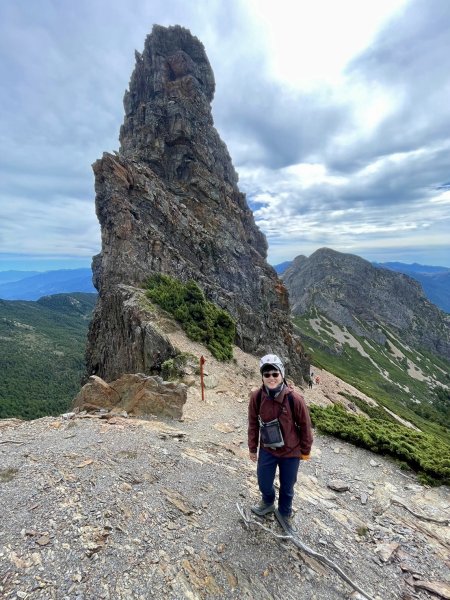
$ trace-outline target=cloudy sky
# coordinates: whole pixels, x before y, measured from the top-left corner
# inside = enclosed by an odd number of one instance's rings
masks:
[[[269,262],[276,264],[324,246],[375,260],[450,266],[450,1],[438,0],[206,0],[0,0],[0,269],[39,269],[86,266],[101,247],[99,228],[95,215],[92,164],[104,152],[118,149],[118,135],[123,116],[122,98],[134,66],[134,49],[141,51],[153,23],[186,25],[203,43],[217,79],[213,109],[215,125],[227,145],[240,178],[240,186],[269,242]]]

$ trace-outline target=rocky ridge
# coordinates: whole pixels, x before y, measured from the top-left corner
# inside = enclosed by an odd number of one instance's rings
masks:
[[[259,353],[274,351],[283,357],[290,371],[299,380],[309,370],[300,341],[293,335],[286,288],[266,260],[268,242],[257,227],[244,195],[237,186],[238,179],[225,145],[214,128],[210,105],[214,94],[214,76],[202,44],[184,28],[155,26],[146,40],[143,54],[136,53],[136,65],[124,98],[125,118],[120,134],[121,150],[113,155],[106,153],[93,166],[95,176],[96,210],[102,233],[102,252],[93,259],[94,283],[99,292],[99,300],[90,331],[87,353],[87,373],[98,375],[109,382],[126,372],[151,372],[156,353],[165,358],[171,357],[170,348],[160,347],[147,323],[143,302],[136,300],[139,289],[150,275],[161,272],[184,281],[192,278],[200,285],[209,300],[228,310],[237,322],[237,343],[244,351]]]
[[[207,387],[206,402],[202,402],[198,377],[191,377],[183,420],[129,418],[106,412],[71,414],[29,422],[0,421],[0,487],[2,514],[0,529],[0,595],[5,598],[162,599],[275,599],[334,600],[359,597],[336,574],[266,531],[244,529],[236,509],[236,500],[247,507],[258,498],[254,464],[248,460],[246,444],[246,403],[249,389],[259,384],[257,359],[235,347],[235,363],[218,363],[203,347],[188,340],[180,329],[161,318],[158,324],[177,351],[206,356]],[[296,521],[302,541],[334,561],[376,600],[450,598],[448,553],[450,528],[438,522],[449,518],[448,489],[420,487],[411,475],[400,471],[394,463],[340,441],[316,434],[311,461],[301,465],[295,501]],[[340,390],[355,395],[356,389],[315,367],[321,383],[303,391],[307,402],[329,403],[343,400]],[[279,533],[276,523],[269,518],[266,523],[271,531]]]
[[[334,322],[352,330],[358,335],[374,340],[381,344],[387,343],[382,329],[386,327],[399,335],[403,342],[417,348],[423,348],[446,359],[450,359],[450,317],[427,300],[419,283],[407,275],[373,267],[371,263],[355,255],[340,253],[327,248],[322,248],[313,253],[309,258],[298,256],[282,276],[289,292],[293,315],[301,315],[316,310],[325,315]]]

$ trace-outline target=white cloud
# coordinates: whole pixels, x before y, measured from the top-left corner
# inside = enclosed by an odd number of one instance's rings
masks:
[[[385,260],[437,260],[450,266],[448,167],[450,112],[447,105],[450,88],[450,4],[445,0],[380,0],[376,2],[318,0],[314,2],[279,0],[200,0],[190,3],[179,0],[132,0],[131,4],[115,0],[25,3],[4,0],[0,4],[0,95],[2,160],[0,166],[0,252],[86,256],[99,252],[99,230],[94,211],[94,189],[91,165],[105,151],[118,149],[118,131],[123,118],[122,98],[134,65],[134,48],[141,50],[153,23],[186,25],[204,44],[216,77],[216,95],[212,109],[217,128],[227,145],[258,223],[268,236],[270,260],[278,262],[327,246],[380,260],[384,247]]]
[[[248,4],[251,8],[251,17],[261,29],[260,35],[265,41],[271,73],[284,84],[297,89],[313,89],[331,84],[339,84],[344,68],[351,59],[369,45],[382,25],[405,4],[405,0],[379,0],[375,2],[361,2],[361,0],[341,0],[337,2],[330,0],[316,0],[312,2],[293,2],[289,0],[248,0]]]

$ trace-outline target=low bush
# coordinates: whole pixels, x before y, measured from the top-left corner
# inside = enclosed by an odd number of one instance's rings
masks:
[[[415,431],[402,425],[377,419],[369,419],[347,413],[343,406],[337,405],[322,407],[311,405],[310,409],[312,420],[315,426],[324,433],[330,434],[379,454],[390,456],[407,464],[411,468],[418,473],[421,481],[430,485],[437,484],[450,484],[450,446],[432,434]]]
[[[198,365],[198,358],[189,353],[180,353],[174,357],[163,362],[161,368],[161,375],[165,381],[172,381],[182,379],[186,372],[188,364],[193,368],[194,372]]]
[[[232,347],[234,342],[236,329],[234,321],[227,311],[222,309],[205,299],[204,293],[194,281],[190,281],[185,284],[173,278],[163,274],[155,274],[145,283],[147,297],[172,315],[182,326],[189,338],[204,344],[211,352],[216,359],[223,360],[228,360],[232,358]]]
[[[431,405],[436,413],[438,413],[440,419],[444,426],[450,429],[450,389],[441,386],[437,386],[433,391],[433,395],[431,399]]]
[[[346,398],[350,401],[354,403],[355,405],[372,419],[376,419],[398,423],[396,419],[380,406],[374,406],[355,396],[351,394],[344,392],[338,392],[338,394]]]

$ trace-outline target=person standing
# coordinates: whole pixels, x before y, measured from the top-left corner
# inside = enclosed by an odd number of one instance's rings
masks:
[[[254,513],[263,516],[275,511],[275,492],[274,483],[277,467],[278,467],[280,483],[277,516],[289,530],[295,531],[292,516],[292,504],[300,460],[309,460],[313,439],[311,422],[308,409],[302,396],[286,384],[284,365],[278,356],[270,354],[260,358],[260,372],[262,376],[262,387],[251,394],[248,409],[248,443],[250,460],[257,463],[258,486],[261,493],[261,501],[250,509]]]

